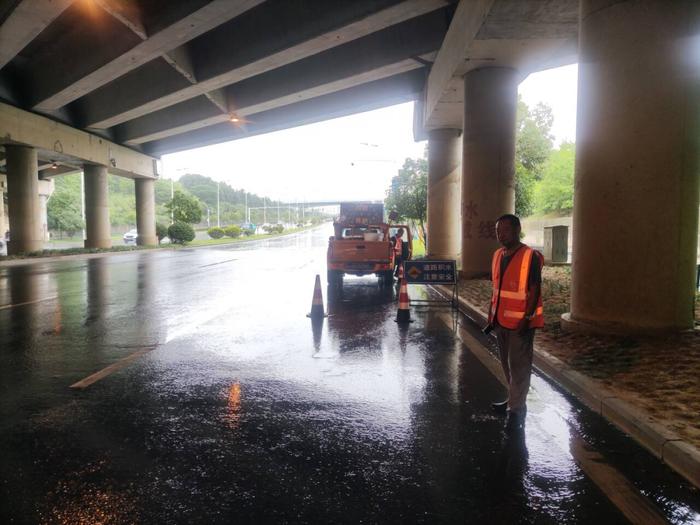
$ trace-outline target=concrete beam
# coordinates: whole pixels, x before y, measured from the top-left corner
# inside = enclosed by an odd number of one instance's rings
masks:
[[[158,110],[305,58],[445,6],[447,0],[364,0],[338,4],[324,0],[308,0],[300,5],[296,2],[265,4],[222,26],[192,43],[191,47],[197,66],[197,84],[171,81],[161,82],[148,82],[156,75],[150,70],[159,66],[153,63],[147,64],[83,98],[76,109],[83,115],[85,127],[108,128]],[[378,10],[378,4],[386,7]]]
[[[531,72],[576,62],[577,52],[577,24],[578,0],[462,0],[453,18],[444,42],[429,76],[425,99],[423,122],[426,129],[457,128],[462,127],[463,78],[468,72],[484,67],[505,67],[517,70],[521,81]]]
[[[496,0],[462,0],[458,6],[435,62],[428,77],[426,97],[424,110],[426,115],[425,122],[429,121],[432,114],[456,73],[462,65],[468,55],[468,50],[476,37],[494,4]]]
[[[110,172],[121,176],[153,178],[157,177],[155,159],[86,132],[0,102],[0,145],[26,145],[48,152],[56,159],[74,160],[107,166]]]
[[[146,29],[129,13],[109,9],[109,13],[125,24],[140,38],[141,42],[89,72],[83,72],[73,68],[65,71],[54,71],[50,78],[40,86],[34,96],[33,107],[41,111],[53,111],[83,96],[154,59],[169,51],[174,50],[190,40],[237,16],[264,1],[262,0],[213,0],[205,6],[150,36],[146,35]],[[177,52],[172,59],[177,65],[183,53]],[[110,6],[116,2],[100,0],[100,4]]]
[[[21,0],[9,16],[0,27],[0,70],[9,62],[70,5],[75,0]]]
[[[411,20],[349,43],[241,82],[226,89],[227,98],[226,113],[219,113],[200,97],[169,107],[123,124],[113,129],[120,142],[138,144],[167,137],[229,120],[229,113],[242,117],[313,98],[423,67],[422,63],[414,57],[434,58],[433,54],[426,53],[438,49],[448,25],[444,11],[438,11]]]
[[[238,125],[228,122],[144,144],[144,150],[150,154],[157,155],[233,140],[294,127],[415,100],[421,96],[425,80],[425,70],[413,70],[399,75],[286,106],[261,113],[252,115],[248,121]]]

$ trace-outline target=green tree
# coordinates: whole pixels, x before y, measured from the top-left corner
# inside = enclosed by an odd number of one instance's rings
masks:
[[[391,187],[387,192],[385,203],[386,209],[398,212],[400,220],[413,220],[417,222],[424,239],[425,233],[425,223],[427,216],[427,183],[428,165],[426,155],[422,158],[415,159],[407,158],[396,176],[392,177]]]
[[[59,231],[61,236],[65,231],[70,237],[83,228],[83,221],[81,215],[80,195],[79,191],[80,180],[79,175],[75,176],[65,176],[56,178],[55,187],[54,192],[48,202],[47,211],[49,229]],[[73,188],[77,185],[77,191]]]
[[[182,223],[195,224],[200,222],[202,218],[202,213],[199,199],[196,197],[178,190],[174,192],[173,199],[164,205],[169,212],[172,212],[175,223],[181,222]]]
[[[545,104],[540,103],[531,110],[518,95],[516,122],[515,186],[515,213],[522,217],[530,215],[534,210],[534,191],[535,185],[542,177],[544,166],[552,150],[553,140],[551,129],[553,122],[553,116],[551,108]]]
[[[569,213],[573,208],[574,175],[575,157],[575,144],[566,141],[558,149],[554,150],[545,164],[542,177],[535,185],[535,209],[541,213],[558,213],[562,214]]]

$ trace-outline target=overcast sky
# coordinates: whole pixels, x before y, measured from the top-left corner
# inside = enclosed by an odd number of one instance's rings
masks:
[[[317,200],[382,200],[393,176],[407,157],[420,157],[423,153],[426,143],[413,141],[413,102],[360,114],[216,145],[163,156],[164,177],[178,179],[183,173],[198,173],[257,194],[288,201]],[[530,75],[518,88],[526,104],[533,106],[540,101],[550,104],[554,113],[553,133],[557,144],[564,140],[575,140],[576,85],[577,69],[574,65]]]

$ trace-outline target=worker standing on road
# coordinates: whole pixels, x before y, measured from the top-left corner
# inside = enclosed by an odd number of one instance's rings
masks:
[[[394,277],[397,277],[398,275],[399,268],[402,263],[403,259],[403,239],[402,241],[403,233],[403,228],[398,228],[395,237],[394,248],[395,260]]]
[[[520,242],[521,225],[518,216],[508,214],[500,217],[496,223],[496,237],[503,246],[494,253],[492,261],[492,298],[489,310],[489,323],[485,331],[495,330],[497,338],[501,364],[508,384],[508,397],[507,401],[491,403],[494,409],[508,414],[506,429],[511,430],[523,428],[526,412],[526,397],[529,389],[533,355],[533,346],[535,330],[544,326],[541,292],[541,272],[543,264],[543,256],[537,251]]]

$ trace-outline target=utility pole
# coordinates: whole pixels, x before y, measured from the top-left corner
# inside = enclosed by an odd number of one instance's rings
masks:
[[[246,190],[244,194],[245,196],[245,213],[246,223],[249,224],[250,222],[250,220],[248,206],[247,192]]]
[[[221,182],[217,181],[217,227],[220,227],[220,183]]]
[[[279,225],[280,221],[280,202],[278,197],[277,206],[277,222]]]
[[[266,197],[263,197],[263,224],[267,224],[266,213]]]
[[[172,202],[174,198],[174,181],[172,177],[171,180],[171,204]],[[174,222],[174,207],[171,205],[171,224],[175,223]]]

